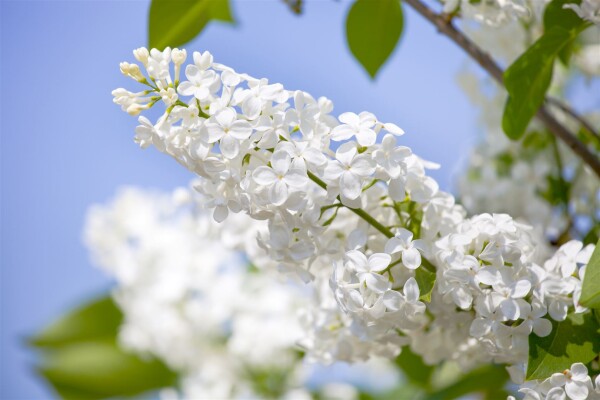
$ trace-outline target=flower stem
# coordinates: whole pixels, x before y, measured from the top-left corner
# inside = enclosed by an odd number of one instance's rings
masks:
[[[365,211],[361,209],[352,208],[347,206],[344,206],[353,212],[367,222],[376,229],[388,238],[394,237],[393,232],[378,221]],[[313,173],[307,170],[308,177],[319,186],[325,190],[327,190],[327,184]],[[435,273],[436,270],[434,265],[428,260],[424,257],[422,257],[422,266],[430,272]]]

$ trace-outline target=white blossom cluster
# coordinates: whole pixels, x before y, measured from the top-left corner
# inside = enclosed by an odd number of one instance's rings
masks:
[[[146,69],[147,79],[135,64],[122,63],[122,72],[150,88],[146,92],[132,93],[124,89],[114,90],[115,102],[134,115],[162,99],[167,110],[154,124],[142,115],[135,139],[143,148],[152,144],[201,177],[196,189],[201,192],[217,221],[223,221],[233,213],[241,212],[266,223],[267,229],[258,233],[258,243],[281,272],[315,283],[316,301],[301,317],[307,332],[301,342],[310,358],[331,362],[335,360],[354,361],[377,355],[393,358],[407,345],[431,364],[444,360],[456,361],[467,369],[491,360],[509,364],[516,380],[527,358],[527,339],[531,332],[546,336],[552,328],[549,319],[563,320],[568,310],[585,311],[577,307],[583,268],[593,250],[576,241],[566,243],[546,262],[528,228],[505,214],[482,214],[469,218],[450,194],[441,191],[426,170],[437,166],[421,159],[396,141],[404,132],[395,124],[380,122],[372,113],[342,113],[337,119],[331,115],[333,102],[254,78],[214,62],[209,52],[193,54],[193,63],[184,67],[185,79],[180,82],[180,72],[187,53],[182,50],[148,51],[142,47],[133,53]]]
[[[530,16],[532,8],[538,8],[546,4],[550,0],[483,0],[479,1],[459,0],[442,0],[444,13],[449,14],[460,13],[461,17],[481,23],[490,26],[499,26],[508,22],[520,19],[528,20]]]
[[[490,27],[496,27],[516,21],[523,21],[530,22],[535,19],[535,15],[540,13],[551,0],[480,0],[476,1],[468,0],[442,0],[443,6],[443,12],[450,15],[459,14],[463,18],[477,22]],[[600,0],[582,0],[580,3],[575,2],[563,5],[565,9],[571,9],[582,19],[595,24],[600,25]]]
[[[280,274],[249,269],[249,256],[253,262],[260,262],[260,251],[253,237],[262,224],[239,214],[229,224],[216,224],[186,189],[178,189],[172,194],[124,188],[110,204],[93,206],[88,215],[85,233],[86,242],[96,263],[117,280],[114,295],[125,317],[120,334],[121,345],[128,350],[157,357],[181,375],[181,388],[164,390],[162,394],[163,399],[178,398],[208,399],[219,398],[271,398],[312,399],[308,386],[314,366],[302,363],[297,343],[303,336],[300,314],[310,303],[310,291],[293,283],[276,281]],[[365,369],[376,369],[380,377],[369,379],[387,386],[397,380],[391,366],[381,359],[354,368],[354,372],[365,375]],[[336,386],[324,385],[320,390],[340,398],[353,399],[358,394],[352,386],[339,387],[339,381]]]
[[[519,392],[524,393],[524,400],[595,400],[600,399],[600,375],[596,376],[593,382],[591,377],[589,376],[587,367],[581,363],[574,363],[570,369],[555,373],[550,377],[542,381],[537,380],[528,382],[520,387]]]
[[[550,260],[527,269],[534,275],[533,284],[537,286],[534,292],[542,302],[534,301],[527,307],[528,316],[522,328],[542,336],[551,329],[546,320],[535,317],[547,313],[554,319],[561,321],[569,308],[574,306],[577,312],[582,311],[576,303],[581,289],[580,282],[584,269],[580,269],[578,280],[576,264],[589,258],[578,241],[568,241],[570,237],[583,237],[586,231],[600,221],[600,181],[570,150],[544,132],[544,127],[533,121],[524,139],[519,142],[510,142],[500,128],[503,106],[506,100],[505,90],[478,77],[476,73],[463,72],[460,76],[460,83],[472,102],[481,108],[480,125],[485,135],[469,155],[467,172],[459,176],[458,191],[461,202],[470,214],[488,211],[508,213],[519,220],[534,227],[532,232],[539,254],[544,255],[550,251],[544,238],[549,238],[559,243],[567,241]],[[512,21],[500,27],[483,26],[476,29],[468,29],[469,36],[494,56],[504,62],[511,63],[542,33],[542,9],[537,9],[527,25]],[[581,47],[573,54],[571,62],[577,69],[566,70],[557,63],[550,92],[551,97],[560,98],[577,70],[589,76],[600,75],[598,45],[583,40]],[[597,398],[590,385],[585,394],[568,391],[564,381],[557,380],[557,376],[571,378],[570,372],[566,371],[551,379],[524,383],[520,390],[526,400]],[[527,339],[523,336],[515,336],[502,326],[496,346],[503,347],[502,342],[512,341],[517,358],[525,359],[527,355],[527,343],[518,342]],[[575,133],[579,128],[576,123],[554,106],[549,110]],[[525,365],[518,362],[508,368],[514,382],[523,382]],[[478,336],[494,324],[493,318],[480,320],[470,333]],[[544,286],[548,292],[554,292],[554,300],[550,300],[538,290]],[[562,179],[569,183],[568,191],[559,187],[551,188]],[[565,195],[564,204],[553,203],[555,194]],[[575,370],[579,375],[582,368],[574,365]],[[594,115],[584,115],[593,121]],[[542,281],[552,276],[546,283]]]

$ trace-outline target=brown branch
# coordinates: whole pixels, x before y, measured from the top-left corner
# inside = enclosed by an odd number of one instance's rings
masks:
[[[576,112],[569,106],[558,99],[551,97],[547,97],[546,100],[547,103],[558,108],[566,114],[575,120],[591,134],[600,144],[600,135],[591,124],[590,122]]]
[[[420,0],[402,0],[435,26],[437,27],[438,31],[447,36],[460,47],[497,81],[499,84],[503,85],[503,79],[504,71],[491,57],[460,31],[442,14],[438,14],[433,11],[425,4]],[[600,159],[593,153],[574,135],[552,116],[545,106],[542,106],[537,113],[538,118],[552,134],[561,140],[589,166],[600,179]]]

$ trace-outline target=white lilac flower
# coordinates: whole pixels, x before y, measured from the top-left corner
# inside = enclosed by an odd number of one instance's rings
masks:
[[[326,177],[330,180],[334,180],[339,179],[340,194],[347,199],[354,200],[360,196],[364,179],[372,175],[375,170],[374,164],[368,155],[358,154],[355,143],[349,142],[339,147],[336,152],[336,160],[330,161],[326,168],[325,173]]]
[[[420,158],[401,143],[402,130],[394,124],[379,122],[372,113],[342,114],[339,122],[331,114],[334,104],[326,98],[315,99],[305,92],[288,90],[265,79],[256,79],[214,62],[209,52],[194,54],[193,74],[214,74],[216,84],[196,97],[196,89],[178,93],[175,107],[168,91],[176,87],[171,78],[172,57],[181,58],[179,53],[135,50],[150,79],[158,79],[167,96],[159,99],[156,90],[133,94],[124,89],[115,91],[115,103],[137,112],[164,102],[165,112],[155,123],[141,117],[135,140],[145,147],[151,144],[199,176],[195,187],[204,195],[201,201],[230,230],[239,216],[265,222],[262,229],[243,236],[254,256],[262,254],[258,268],[277,271],[308,282],[315,295],[314,302],[302,310],[305,337],[299,339],[309,359],[331,362],[364,360],[376,355],[394,358],[407,344],[429,364],[451,360],[468,370],[495,359],[519,369],[526,361],[530,333],[548,334],[550,319],[563,320],[569,312],[586,312],[576,304],[581,291],[581,278],[592,247],[583,248],[578,242],[568,243],[547,260],[537,232],[505,214],[478,214],[469,218],[451,194],[442,191],[427,170],[437,166]],[[538,170],[526,164],[509,171],[524,187],[545,177],[549,170],[547,160]],[[479,194],[464,197],[476,203],[481,199],[495,199],[508,186],[489,184],[502,181],[494,174]],[[436,281],[426,303],[418,298],[425,289],[421,284],[423,263],[434,269]],[[524,204],[535,197],[536,187],[510,192],[516,198],[522,192]],[[512,148],[504,139],[487,148],[492,154]],[[408,221],[421,221],[418,241],[413,239]],[[537,201],[531,206],[545,222],[549,214]],[[186,284],[185,273],[168,281],[175,287]],[[492,3],[505,13],[512,8],[505,2]],[[375,142],[380,130],[388,131],[381,144]],[[137,69],[128,66],[129,76],[138,81]],[[586,184],[585,194],[597,189],[596,185]],[[339,146],[330,140],[349,140]],[[579,201],[577,207],[584,207],[586,201]]]
[[[340,115],[339,119],[342,124],[334,128],[331,132],[331,139],[337,141],[347,140],[354,136],[359,145],[364,146],[371,146],[376,143],[377,134],[373,129],[377,121],[373,114],[365,112],[358,114],[348,112]]]
[[[255,181],[269,190],[269,199],[273,204],[278,206],[283,204],[287,200],[288,196],[289,188],[301,188],[308,184],[308,179],[305,164],[298,159],[292,160],[290,154],[284,151],[276,151],[271,158],[271,167],[263,166],[259,167],[254,170],[252,175]]]
[[[401,253],[401,262],[406,268],[414,270],[421,265],[421,255],[418,249],[420,241],[413,241],[413,233],[401,227],[393,238],[389,239],[385,246],[386,253],[392,254]]]
[[[230,159],[234,158],[239,154],[240,148],[240,141],[249,138],[252,132],[252,128],[248,122],[237,119],[235,110],[231,108],[226,108],[215,114],[213,122],[206,123],[207,135],[207,139],[208,143],[214,143],[219,141],[220,149],[224,156]]]

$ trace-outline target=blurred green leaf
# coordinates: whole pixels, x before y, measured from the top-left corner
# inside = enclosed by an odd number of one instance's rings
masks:
[[[37,369],[48,381],[63,398],[92,399],[106,398],[118,396],[132,396],[152,390],[175,385],[178,377],[162,363],[157,360],[143,360],[135,355],[126,353],[118,347],[114,340],[96,341],[75,343],[48,354]]]
[[[600,227],[596,226],[593,226],[585,235],[582,241],[585,245],[589,244],[593,244],[597,243],[600,239]]]
[[[600,239],[596,244],[595,249],[586,267],[585,274],[583,282],[581,295],[579,301],[581,305],[589,308],[600,309]]]
[[[115,338],[123,319],[123,315],[110,296],[106,296],[88,303],[60,318],[41,331],[29,340],[30,344],[39,347],[44,347],[53,348],[89,340]]]
[[[420,267],[416,269],[415,276],[415,280],[416,280],[420,290],[420,300],[427,302],[431,302],[431,295],[435,284],[436,278],[436,274],[427,270],[424,266],[420,266]]]
[[[552,0],[546,7],[543,18],[544,30],[547,31],[556,26],[562,27],[568,30],[575,29],[583,22],[572,10],[562,8],[566,4],[580,4],[581,0]],[[575,46],[575,42],[571,41],[558,51],[558,59],[567,67]]]
[[[580,4],[582,0],[552,0],[545,8],[543,18],[544,31],[548,31],[554,27],[558,26],[568,30],[577,29],[582,24],[582,20],[576,13],[569,9],[564,9],[563,6],[567,4]]]
[[[152,0],[149,13],[148,32],[148,44],[150,48],[156,48],[162,51],[166,46],[175,47],[180,46],[190,41],[200,34],[210,20],[217,20],[227,22],[234,22],[228,0]]]
[[[401,35],[403,28],[403,15],[399,0],[356,0],[351,8],[346,19],[346,34],[349,47],[352,53],[359,62],[367,71],[373,79],[381,67],[389,57],[396,45]]]
[[[554,63],[559,51],[566,45],[575,39],[580,29],[566,29],[560,26],[554,26],[548,30],[504,72],[504,82],[509,95],[505,106],[502,124],[503,129],[507,136],[514,140],[521,138],[525,132],[530,122],[544,101],[546,92],[551,82]]]
[[[431,387],[431,377],[435,368],[424,363],[421,357],[412,352],[408,346],[405,346],[402,350],[401,354],[396,358],[395,363],[402,371],[404,375],[408,378],[410,382],[417,386],[429,391]]]
[[[503,366],[496,365],[488,365],[471,371],[454,383],[427,396],[426,399],[431,400],[446,400],[455,399],[470,394],[482,394],[484,399],[497,399],[506,398],[508,394],[504,388],[508,380],[508,374]]]
[[[539,337],[533,333],[529,337],[529,357],[526,375],[527,380],[548,378],[551,374],[570,368],[572,364],[576,362],[587,363],[595,358],[600,352],[600,344],[599,325],[593,314],[588,312],[584,314],[570,314],[565,321],[560,322],[552,321],[553,327],[552,332],[547,337]]]
[[[560,205],[562,204],[567,205],[569,201],[568,196],[570,189],[570,184],[560,177],[549,175],[546,176],[547,186],[546,190],[545,190],[539,194],[550,204],[555,205]]]

